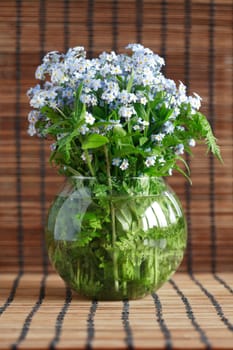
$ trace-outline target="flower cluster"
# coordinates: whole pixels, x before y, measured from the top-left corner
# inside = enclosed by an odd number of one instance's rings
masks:
[[[199,112],[201,104],[201,97],[195,93],[191,96],[186,95],[186,86],[180,81],[178,88],[174,81],[165,77],[160,70],[165,63],[163,59],[148,48],[144,48],[141,44],[129,44],[126,49],[130,50],[130,54],[101,53],[98,58],[87,59],[84,47],[72,47],[64,54],[54,51],[46,54],[41,65],[37,68],[35,76],[42,82],[27,91],[32,109],[28,116],[29,124],[28,132],[31,136],[35,135],[52,139],[51,150],[51,160],[59,167],[59,171],[67,175],[75,174],[97,176],[103,179],[107,176],[164,176],[172,174],[174,168],[186,175],[179,164],[180,160],[185,164],[182,155],[186,152],[191,153],[191,148],[195,146],[196,142],[204,139],[213,153],[220,158],[219,150],[209,124],[205,116]]]

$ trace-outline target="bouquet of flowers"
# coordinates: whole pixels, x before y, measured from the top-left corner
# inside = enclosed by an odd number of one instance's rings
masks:
[[[98,58],[87,59],[84,47],[71,47],[65,55],[54,50],[45,55],[43,62],[36,70],[36,78],[42,82],[27,91],[32,109],[28,115],[29,125],[28,132],[31,136],[36,135],[53,140],[50,146],[51,150],[50,161],[58,166],[59,172],[67,176],[74,175],[80,175],[97,177],[100,182],[106,182],[106,177],[117,177],[121,179],[132,176],[164,176],[171,175],[174,169],[180,171],[184,176],[189,177],[189,171],[188,166],[183,157],[186,152],[190,154],[197,141],[204,141],[216,157],[221,158],[219,149],[207,118],[199,110],[201,103],[201,97],[195,93],[191,96],[187,96],[185,85],[180,81],[178,88],[174,81],[165,77],[161,71],[165,60],[140,44],[129,44],[126,49],[131,50],[130,54],[101,53]]]
[[[197,141],[205,141],[209,150],[221,160],[220,151],[206,117],[199,112],[201,98],[195,93],[191,96],[187,96],[184,84],[180,82],[178,88],[173,80],[168,79],[160,72],[165,60],[140,44],[129,44],[126,49],[131,50],[130,54],[103,53],[97,58],[87,59],[83,46],[69,49],[67,53],[49,52],[43,59],[43,63],[36,69],[36,78],[42,82],[28,90],[32,110],[29,114],[29,124],[28,133],[52,140],[50,161],[57,166],[59,173],[66,175],[69,183],[55,199],[49,212],[46,230],[47,245],[50,258],[61,276],[74,290],[90,297],[105,299],[138,298],[160,287],[178,267],[182,259],[186,243],[186,222],[179,203],[175,196],[163,181],[162,176],[171,175],[174,168],[189,179],[189,170],[184,158],[185,151],[190,154]]]

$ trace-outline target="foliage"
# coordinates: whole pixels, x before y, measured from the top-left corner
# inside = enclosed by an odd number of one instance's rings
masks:
[[[175,270],[181,261],[186,240],[186,226],[181,210],[176,207],[175,200],[158,178],[173,174],[173,168],[189,179],[189,169],[184,157],[185,153],[191,154],[196,142],[206,142],[208,150],[221,160],[220,151],[207,118],[199,112],[201,104],[201,97],[195,93],[191,96],[187,96],[184,84],[180,82],[178,88],[173,80],[166,78],[161,71],[164,61],[161,57],[139,44],[131,44],[126,48],[131,50],[130,54],[102,53],[97,58],[87,59],[84,47],[71,48],[64,54],[57,52],[50,52],[46,54],[41,65],[36,69],[36,77],[41,83],[29,89],[28,94],[32,110],[28,115],[29,124],[28,133],[52,140],[50,162],[57,167],[58,171],[74,181],[74,189],[67,194],[62,193],[55,201],[50,210],[47,228],[47,239],[50,257],[62,277],[76,290],[92,297],[117,299],[125,297],[136,298],[158,288]],[[91,190],[85,184],[84,177],[92,181]]]
[[[83,46],[69,49],[67,53],[49,52],[43,59],[43,63],[36,69],[36,78],[41,80],[41,84],[29,89],[28,94],[33,109],[29,114],[29,134],[52,139],[50,161],[58,167],[59,172],[68,176],[72,175],[93,176],[97,177],[101,183],[107,184],[109,176],[118,177],[122,179],[126,177],[146,175],[151,176],[165,176],[171,175],[174,168],[186,176],[190,176],[187,163],[183,171],[182,160],[185,152],[190,154],[197,141],[205,141],[210,151],[221,160],[221,155],[209,123],[205,116],[198,111],[201,104],[201,98],[197,94],[186,96],[186,88],[181,82],[177,88],[174,81],[166,78],[160,71],[165,61],[149,49],[139,44],[130,44],[126,49],[131,49],[132,54],[103,53],[97,58],[87,59]]]
[[[47,231],[47,240],[49,256],[55,267],[64,280],[75,290],[80,293],[93,298],[106,299],[139,298],[159,288],[173,273],[181,262],[186,244],[186,226],[184,218],[176,198],[168,189],[162,180],[151,178],[139,178],[124,185],[128,192],[118,189],[111,195],[99,188],[99,184],[95,181],[88,186],[87,180],[76,178],[72,178],[73,187],[68,187],[66,195],[63,190],[61,195],[56,198],[50,210]],[[120,185],[113,182],[113,186],[116,190]]]

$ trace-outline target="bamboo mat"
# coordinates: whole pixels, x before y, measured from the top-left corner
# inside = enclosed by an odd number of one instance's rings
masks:
[[[233,278],[232,274],[226,273],[215,275],[208,273],[202,273],[191,275],[184,273],[178,273],[157,292],[140,300],[130,301],[125,300],[117,302],[90,301],[80,298],[65,287],[61,279],[55,274],[44,275],[27,273],[23,275],[5,274],[0,274],[0,298],[2,307],[0,309],[0,349],[28,349],[32,350],[51,349],[135,349],[216,349],[233,349],[233,310],[232,297]]]

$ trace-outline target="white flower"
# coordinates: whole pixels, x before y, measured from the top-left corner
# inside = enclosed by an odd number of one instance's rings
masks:
[[[140,130],[142,129],[140,125],[136,124],[138,125],[134,125],[133,128],[135,131]]]
[[[161,142],[165,136],[165,134],[161,133],[157,133],[159,134],[152,134],[151,136],[151,140],[155,142]]]
[[[109,103],[113,102],[116,98],[119,92],[119,86],[116,82],[110,81],[105,81],[105,88],[101,97],[101,98]]]
[[[188,141],[188,145],[191,147],[195,147],[196,143],[197,142],[193,139],[191,139]]]
[[[36,131],[35,124],[34,123],[30,123],[28,129],[28,131],[27,131],[30,136],[33,136],[38,133]]]
[[[87,161],[86,155],[84,153],[81,155],[81,159],[85,162]],[[93,159],[93,155],[92,154],[88,154],[89,161],[92,161]]]
[[[100,134],[100,129],[96,127],[94,127],[91,129],[91,133],[96,134]]]
[[[89,131],[89,127],[88,129],[87,125],[84,124],[84,125],[80,127],[80,132],[83,136],[84,135]]]
[[[150,167],[155,165],[156,157],[157,156],[149,156],[151,157],[147,157],[145,163],[146,167]]]
[[[95,91],[96,91],[101,88],[102,84],[102,81],[99,79],[93,79],[91,82],[91,88]]]
[[[174,131],[174,126],[172,122],[168,121],[164,123],[163,128],[163,132],[167,134],[172,134]]]
[[[55,151],[57,147],[56,143],[52,143],[50,146],[50,150],[53,151]]]
[[[89,106],[95,106],[97,104],[97,100],[96,96],[92,95],[94,94],[83,93],[82,95],[81,93],[80,100],[81,102]]]
[[[186,95],[186,87],[180,80],[179,88],[178,89],[179,95]]]
[[[85,116],[85,120],[87,124],[93,125],[95,121],[95,119],[91,113],[87,112],[86,112]]]
[[[119,158],[113,158],[112,161],[112,165],[119,167],[121,163],[122,160]]]
[[[28,120],[31,124],[35,124],[38,120],[40,116],[40,112],[36,110],[33,110],[29,112],[28,116]]]
[[[57,140],[60,140],[69,134],[67,133],[59,133],[61,134],[57,134]]]
[[[63,90],[62,91],[62,97],[65,98],[69,99],[73,99],[74,93],[73,89],[72,89],[69,87],[68,87]]]
[[[45,75],[47,71],[47,65],[45,64],[41,64],[43,65],[38,66],[35,73],[35,78],[40,80],[44,80],[45,79]]]
[[[117,56],[115,52],[113,51],[110,52],[112,53],[107,53],[105,52],[101,53],[99,57],[101,62],[103,62],[103,63],[107,61],[110,62],[115,61],[117,58]]]
[[[77,46],[72,48],[71,48],[67,51],[66,56],[66,58],[72,58],[85,57],[86,55],[86,54],[85,50],[83,46]]]
[[[122,73],[122,71],[119,65],[115,65],[117,66],[111,66],[111,74],[116,75],[118,75]]]
[[[148,121],[142,120],[140,117],[138,120],[139,124],[140,124],[144,127],[149,126],[150,123]]]
[[[57,63],[60,61],[60,60],[62,56],[58,51],[51,51],[49,52],[44,56],[43,61],[44,63],[49,64],[54,63],[52,64]]]
[[[182,105],[180,104],[188,102],[188,98],[186,94],[186,87],[181,81],[178,89],[178,92],[176,101],[173,102],[175,105],[175,102],[179,105]]]
[[[175,148],[175,154],[180,155],[180,154],[184,154],[184,145],[182,144],[178,144]]]
[[[201,106],[201,101],[202,99],[198,94],[194,93],[194,97],[192,96],[189,97],[189,103],[190,103],[192,108],[195,110],[199,110],[199,109]]]
[[[164,87],[168,92],[173,93],[176,91],[176,85],[174,81],[170,79],[166,79],[165,77],[163,84],[164,82]]]
[[[154,75],[152,71],[148,68],[145,68],[143,74],[142,79],[142,83],[144,86],[151,85],[153,83],[154,79]]]
[[[121,162],[120,168],[121,170],[125,170],[129,167],[129,163],[127,159],[123,159],[122,164]]]
[[[166,162],[163,156],[161,156],[158,160],[159,164],[164,165]]]
[[[137,101],[137,97],[136,95],[132,93],[128,93],[127,90],[123,90],[118,94],[118,98],[120,102],[120,103],[124,104],[128,104],[132,102],[136,102]]]
[[[63,70],[63,68],[61,64],[58,64],[54,66],[53,67],[51,75],[51,82],[54,84],[60,84],[65,83],[68,79],[68,78]]]
[[[143,45],[136,43],[131,43],[132,44],[128,44],[126,47],[126,49],[130,49],[134,52],[139,51],[143,51],[144,49]]]
[[[30,105],[35,108],[39,108],[38,109],[42,107],[46,104],[46,95],[44,91],[38,91],[40,92],[36,94],[31,98],[30,103]]]
[[[120,107],[119,111],[119,115],[124,118],[127,119],[127,120],[131,118],[131,116],[136,114],[136,113],[135,109],[131,106],[129,107],[124,106]]]
[[[142,96],[140,97],[138,97],[138,102],[141,104],[146,105],[147,104],[147,100],[146,97]]]

